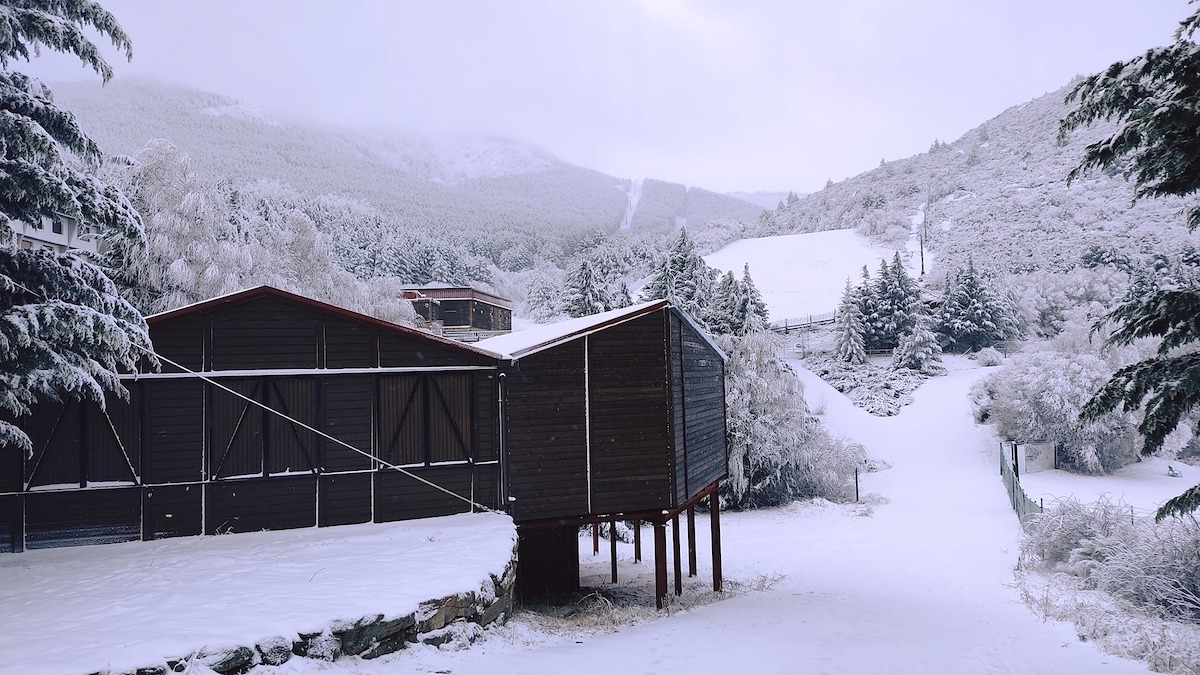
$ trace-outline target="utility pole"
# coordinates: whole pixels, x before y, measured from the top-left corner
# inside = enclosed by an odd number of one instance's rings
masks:
[[[928,212],[930,205],[930,201],[931,191],[930,184],[927,180],[927,185],[926,198],[922,212],[922,216],[921,231],[919,236],[920,252],[920,263],[921,267],[920,272],[922,278],[925,273],[925,258],[924,245],[927,234]]]

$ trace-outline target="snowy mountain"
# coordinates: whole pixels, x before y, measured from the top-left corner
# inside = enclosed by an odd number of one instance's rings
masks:
[[[925,223],[928,244],[943,262],[954,266],[972,256],[977,263],[1017,274],[1039,269],[1063,271],[1076,266],[1082,253],[1094,245],[1147,254],[1161,249],[1168,243],[1190,238],[1179,215],[1180,201],[1164,199],[1144,200],[1132,205],[1132,186],[1119,174],[1090,174],[1068,185],[1067,174],[1078,162],[1085,146],[1111,129],[1105,125],[1079,130],[1059,142],[1058,123],[1068,110],[1064,100],[1069,86],[1010,108],[949,144],[935,140],[928,152],[905,159],[881,163],[878,167],[772,211],[766,229],[769,234],[854,228],[876,240],[897,245],[909,236],[913,221]]]
[[[597,230],[611,232],[618,229],[626,215],[630,181],[566,163],[537,148],[504,139],[464,136],[438,138],[384,131],[327,129],[270,117],[233,99],[169,84],[134,80],[114,81],[104,87],[92,82],[51,83],[58,103],[75,114],[86,131],[108,155],[132,155],[152,139],[165,138],[192,158],[194,169],[208,176],[236,181],[276,180],[306,195],[340,194],[367,202],[404,225],[466,233],[500,228],[549,232],[567,239]],[[666,207],[651,193],[631,219],[633,227],[672,228],[683,221],[697,228],[709,220],[755,221],[763,210],[733,197],[651,180],[679,197]]]

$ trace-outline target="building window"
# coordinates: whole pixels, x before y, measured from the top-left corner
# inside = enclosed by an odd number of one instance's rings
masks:
[[[63,225],[61,220],[57,219],[52,221],[52,229],[53,233],[58,234],[62,234],[63,230]]]

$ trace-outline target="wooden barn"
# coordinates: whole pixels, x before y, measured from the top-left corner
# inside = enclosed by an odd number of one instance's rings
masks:
[[[92,403],[41,404],[30,418],[18,421],[36,444],[31,457],[14,448],[0,448],[0,551],[190,535],[389,521],[470,511],[470,501],[495,506],[499,479],[497,424],[497,363],[494,354],[264,286],[148,318],[151,338],[163,361],[161,372],[124,376],[129,402],[110,396],[105,411]],[[315,434],[311,426],[370,454],[362,454]],[[416,475],[464,497],[458,500],[407,475]],[[288,418],[273,415],[252,400],[284,413]]]
[[[720,584],[717,484],[727,474],[722,354],[682,312],[661,301],[494,338],[472,346],[381,321],[273,288],[260,287],[149,317],[150,336],[162,361],[161,371],[123,375],[129,401],[110,395],[104,410],[91,403],[44,403],[19,423],[35,443],[31,456],[14,447],[0,448],[0,551],[181,536],[413,519],[487,508],[511,512],[521,534],[519,584],[527,595],[575,589],[579,584],[578,529],[584,525],[635,519],[655,525],[660,601],[666,597],[666,523],[674,520],[677,593],[680,567],[678,516],[685,513],[693,530],[696,503],[711,501],[715,585]],[[689,537],[689,568],[695,570],[694,537]]]
[[[695,505],[708,501],[713,537],[714,587],[721,588],[718,484],[728,473],[725,415],[724,355],[686,315],[663,300],[484,340],[476,345],[505,357],[500,373],[504,417],[505,494],[518,529],[524,575],[518,577],[518,590],[527,596],[575,590],[579,585],[578,527],[629,519],[654,525],[657,592],[660,604],[666,595],[666,524],[672,522],[676,591],[680,592],[681,565],[679,515],[687,513],[690,574],[695,574]],[[613,572],[616,576],[614,537]]]

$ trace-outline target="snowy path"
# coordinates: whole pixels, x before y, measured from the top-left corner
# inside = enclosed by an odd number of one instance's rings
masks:
[[[388,664],[359,663],[357,672],[547,673],[560,672],[684,673],[735,672],[772,673],[1148,673],[1143,665],[1105,655],[1078,639],[1068,624],[1041,622],[1022,604],[1011,585],[1018,528],[995,468],[992,431],[972,423],[966,393],[985,370],[961,370],[929,381],[916,392],[915,402],[895,418],[876,418],[860,410],[809,372],[803,373],[810,401],[826,399],[825,420],[832,430],[864,444],[894,468],[864,477],[864,491],[885,496],[887,501],[854,518],[855,507],[804,504],[752,513],[729,514],[723,522],[726,578],[748,580],[764,574],[787,575],[767,591],[753,592],[606,635],[566,637],[561,643],[533,647],[487,640],[468,651],[450,654],[428,650],[390,656]]]

